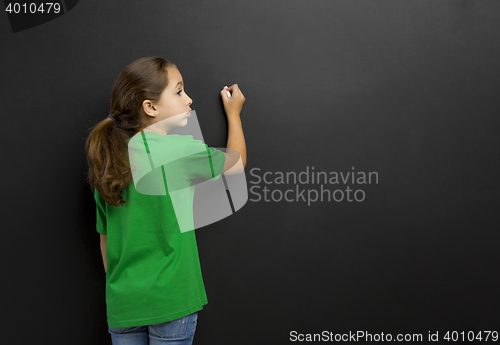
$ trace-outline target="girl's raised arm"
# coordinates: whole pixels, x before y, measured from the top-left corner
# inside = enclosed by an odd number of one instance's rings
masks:
[[[246,160],[247,156],[246,147],[240,115],[245,99],[245,98],[237,84],[234,84],[228,88],[225,88],[220,92],[222,97],[228,122],[228,138],[226,147],[231,150],[225,153],[226,157],[223,172],[231,170],[229,174],[234,173],[240,173],[246,165]],[[226,92],[227,91],[231,92],[231,97],[229,98]],[[239,157],[234,153],[239,152]],[[235,169],[231,169],[231,168],[235,165]]]

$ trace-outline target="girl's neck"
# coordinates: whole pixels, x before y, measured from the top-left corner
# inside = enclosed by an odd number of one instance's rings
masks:
[[[166,134],[166,132],[159,129],[145,129],[142,131],[147,132],[145,131],[156,133],[164,136],[168,134],[167,132]]]

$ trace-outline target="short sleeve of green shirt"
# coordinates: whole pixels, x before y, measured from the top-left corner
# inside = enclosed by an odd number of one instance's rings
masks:
[[[223,152],[215,148],[208,146],[199,140],[190,139],[185,145],[183,159],[183,165],[186,172],[192,180],[201,178],[206,180],[213,179],[217,180],[221,176],[223,169],[225,160],[225,156]]]
[[[105,235],[107,234],[106,219],[105,201],[102,197],[97,191],[98,190],[94,189],[94,197],[96,204],[96,229],[99,234]]]

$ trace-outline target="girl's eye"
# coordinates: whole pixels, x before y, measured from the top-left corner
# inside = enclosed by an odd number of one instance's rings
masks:
[[[183,90],[181,90],[180,89],[177,93],[179,96],[182,91]]]

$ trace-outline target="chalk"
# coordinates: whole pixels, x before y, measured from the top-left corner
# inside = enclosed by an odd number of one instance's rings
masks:
[[[231,93],[230,92],[226,90],[227,96],[229,98],[231,98]],[[227,87],[228,86],[223,87],[226,89]]]

